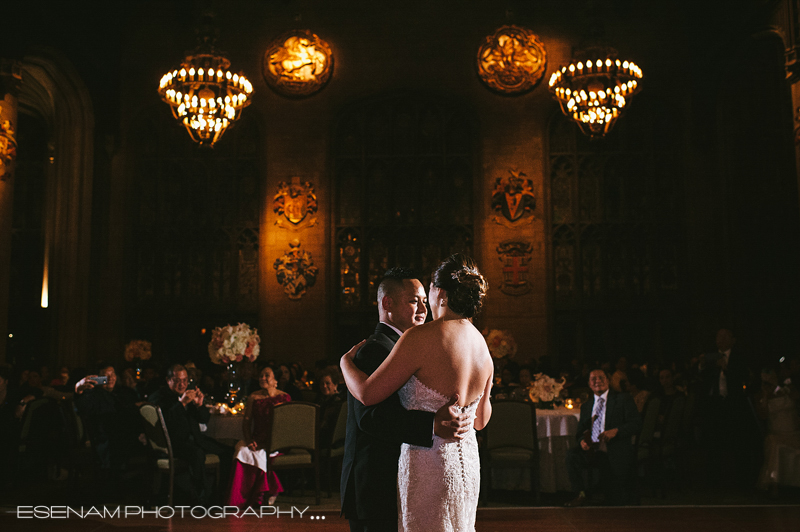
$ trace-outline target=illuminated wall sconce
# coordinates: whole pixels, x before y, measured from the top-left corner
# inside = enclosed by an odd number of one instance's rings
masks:
[[[491,89],[505,95],[514,95],[524,93],[534,88],[542,78],[546,69],[546,51],[538,36],[528,29],[512,25],[500,27],[493,35],[487,36],[477,53],[477,68],[480,79]]]
[[[262,70],[266,82],[276,93],[289,97],[304,97],[309,96],[321,90],[331,77],[334,64],[334,58],[329,44],[308,30],[294,30],[282,34],[269,45],[264,55]]]

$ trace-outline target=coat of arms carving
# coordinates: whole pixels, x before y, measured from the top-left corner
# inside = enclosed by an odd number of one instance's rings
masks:
[[[531,291],[532,287],[527,277],[529,271],[528,266],[531,260],[532,244],[528,242],[516,241],[505,241],[500,243],[497,249],[499,256],[499,260],[504,264],[503,269],[503,282],[500,289],[503,293],[514,296],[522,295]]]
[[[289,243],[290,250],[276,260],[273,266],[276,271],[277,282],[284,287],[284,292],[288,295],[289,299],[298,300],[306,293],[306,289],[314,285],[318,273],[318,269],[314,264],[311,254],[300,249],[301,243],[296,238]]]
[[[317,213],[318,205],[313,185],[309,181],[301,182],[299,177],[292,177],[290,182],[283,181],[278,184],[278,191],[274,197],[273,204],[273,211],[279,216],[275,224],[281,227],[288,227],[283,223],[288,220],[292,227],[297,227],[308,217]],[[316,225],[317,219],[312,217],[308,219],[307,227]]]
[[[509,222],[517,222],[526,218],[532,218],[536,203],[531,179],[525,179],[526,174],[516,169],[511,169],[509,177],[496,178],[491,204],[492,208]],[[504,224],[499,217],[495,217],[494,221],[499,224]]]

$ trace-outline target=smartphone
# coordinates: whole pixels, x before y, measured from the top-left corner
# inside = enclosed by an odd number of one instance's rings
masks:
[[[106,376],[99,376],[91,379],[97,386],[104,385],[108,383],[108,377]]]

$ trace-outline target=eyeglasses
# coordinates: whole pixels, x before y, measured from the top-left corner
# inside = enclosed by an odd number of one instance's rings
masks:
[[[189,380],[188,378],[186,379],[171,379],[176,383],[181,383],[188,384]]]

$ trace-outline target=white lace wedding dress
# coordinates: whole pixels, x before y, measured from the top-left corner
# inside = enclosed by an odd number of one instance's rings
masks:
[[[402,444],[398,470],[398,491],[399,503],[398,530],[406,532],[471,532],[475,530],[475,519],[478,501],[480,481],[480,466],[477,442],[474,431],[470,430],[465,438],[459,441],[446,441],[435,435],[432,448]],[[447,398],[422,383],[413,375],[399,391],[400,400],[406,409],[434,412],[448,402]],[[474,415],[481,397],[461,410]]]

